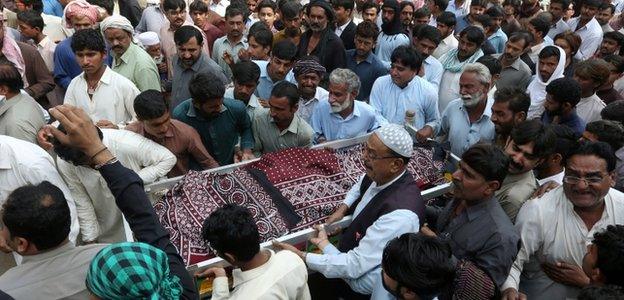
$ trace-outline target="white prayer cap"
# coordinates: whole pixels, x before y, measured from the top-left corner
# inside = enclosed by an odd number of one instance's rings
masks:
[[[160,41],[157,33],[151,31],[147,31],[142,33],[138,35],[138,39],[143,46],[152,46],[160,43]]]
[[[398,154],[409,159],[412,155],[413,149],[413,141],[410,135],[404,128],[405,127],[395,124],[386,124],[381,127],[374,132],[379,138],[383,144]]]

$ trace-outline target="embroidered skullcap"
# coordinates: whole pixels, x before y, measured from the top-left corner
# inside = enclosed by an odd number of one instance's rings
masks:
[[[151,31],[147,31],[140,34],[137,37],[140,43],[144,46],[151,46],[159,44],[160,42],[159,38],[157,33]]]
[[[311,73],[316,73],[322,77],[326,71],[325,67],[321,65],[315,57],[307,57],[299,60],[294,64],[293,69],[293,74],[297,77],[300,75]]]
[[[90,265],[86,279],[86,285],[90,292],[102,299],[179,299],[182,289],[179,277],[170,275],[167,255],[163,251],[148,244],[137,242],[125,242],[110,245],[104,248],[95,256]]]
[[[131,34],[132,36],[134,33],[134,29],[132,25],[129,20],[125,17],[120,15],[113,15],[106,18],[100,23],[100,27],[103,35],[106,30],[110,28],[121,29]]]
[[[67,28],[73,28],[73,24],[71,22],[71,18],[75,16],[86,16],[90,20],[92,24],[96,23],[98,18],[99,12],[96,6],[90,4],[84,0],[74,0],[67,4],[64,10],[65,24]]]
[[[374,132],[379,137],[383,144],[398,154],[404,157],[410,158],[412,156],[413,148],[413,141],[411,137],[407,131],[402,126],[395,124],[386,124],[381,127]]]

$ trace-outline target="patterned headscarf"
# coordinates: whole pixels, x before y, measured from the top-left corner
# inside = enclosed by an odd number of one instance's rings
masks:
[[[99,12],[96,6],[90,4],[84,0],[74,0],[67,4],[64,10],[65,27],[69,28],[73,28],[73,25],[71,21],[71,18],[78,15],[83,15],[87,17],[94,24],[98,21]]]
[[[292,70],[294,75],[297,77],[300,75],[311,73],[317,73],[322,78],[326,71],[325,67],[320,64],[316,59],[308,58],[304,58],[297,61],[294,65]]]
[[[86,287],[95,295],[104,299],[179,299],[182,292],[179,277],[170,275],[167,255],[161,250],[145,243],[135,242],[125,242],[110,245],[100,251],[91,262],[86,279]]]

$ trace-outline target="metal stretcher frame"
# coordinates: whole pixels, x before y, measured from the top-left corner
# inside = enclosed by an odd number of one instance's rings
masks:
[[[298,244],[306,241],[315,235],[315,231],[312,227],[282,236],[275,240],[291,244]],[[367,140],[370,134],[350,139],[338,140],[314,146],[312,149],[322,149],[327,148],[338,149],[355,145],[362,143]],[[192,275],[196,272],[212,267],[220,266],[225,267],[230,264],[218,257],[210,259],[194,264],[187,267],[187,271]],[[157,182],[145,187],[147,193],[159,192],[167,189],[171,189],[183,176],[177,177]],[[449,191],[451,186],[449,182],[426,190],[422,191],[422,197],[427,200],[437,197]],[[259,158],[253,160],[237,163],[208,170],[203,172],[211,173],[215,172],[221,174],[227,173],[235,169],[258,160]],[[351,216],[346,216],[345,218],[327,227],[327,231],[332,231],[346,228],[351,222]],[[259,246],[262,248],[272,248],[272,241],[266,241]],[[458,157],[449,152],[449,159],[455,162],[460,162]],[[416,132],[408,127],[408,131]]]

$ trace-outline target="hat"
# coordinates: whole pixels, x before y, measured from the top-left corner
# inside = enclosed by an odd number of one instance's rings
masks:
[[[159,38],[157,33],[151,31],[147,31],[140,34],[137,37],[140,43],[144,46],[151,46],[159,44],[160,42]]]
[[[413,141],[410,135],[404,128],[405,127],[395,124],[386,124],[381,127],[374,132],[379,138],[383,144],[398,154],[409,159],[412,155],[413,149]]]

